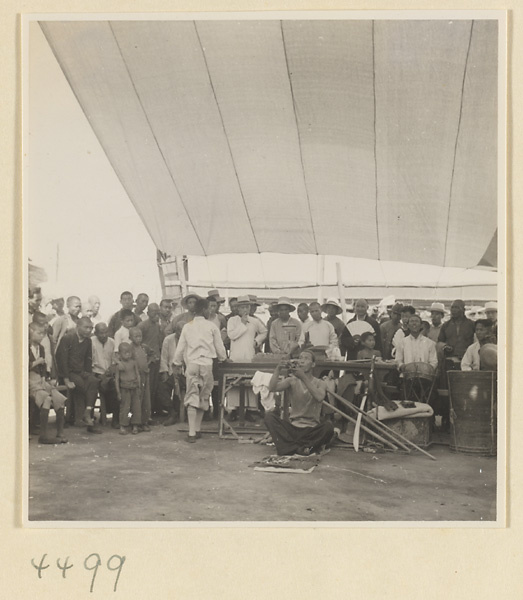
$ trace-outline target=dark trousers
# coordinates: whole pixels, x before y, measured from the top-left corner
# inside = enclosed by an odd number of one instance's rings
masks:
[[[69,380],[75,384],[75,386],[70,395],[74,402],[74,419],[78,424],[83,417],[86,407],[93,407],[97,398],[98,392],[98,380],[93,373],[84,372],[80,373],[69,373]]]
[[[173,411],[179,415],[179,406],[180,400],[177,394],[176,395],[174,376],[170,374],[166,381],[159,381],[158,388],[158,397],[160,401],[160,407],[169,412]]]
[[[314,451],[318,451],[323,446],[329,443],[332,438],[334,431],[332,423],[327,421],[315,426],[309,427],[297,427],[288,422],[281,419],[272,412],[265,413],[264,421],[271,435],[277,451],[277,455],[291,455],[305,448],[310,448]]]
[[[142,424],[142,412],[141,391],[138,387],[131,389],[125,388],[121,388],[121,397],[119,421],[121,426],[128,426],[129,422],[133,425],[138,425]],[[129,412],[132,416],[129,420]]]
[[[151,410],[151,414],[158,414],[161,410],[161,401],[159,393],[159,385],[160,381],[159,374],[159,370],[160,366],[159,361],[149,363],[149,373],[148,377],[149,383],[149,387]]]

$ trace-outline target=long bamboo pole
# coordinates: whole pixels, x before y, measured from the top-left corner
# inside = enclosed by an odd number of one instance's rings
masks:
[[[362,429],[370,435],[378,440],[384,444],[390,447],[394,450],[398,450],[398,446],[390,441],[385,439],[375,432],[363,425],[361,425],[361,429]],[[345,413],[339,409],[333,406],[326,401],[323,401],[323,404],[339,414],[346,419],[356,425],[356,420]],[[410,451],[407,447],[407,451],[410,452]]]
[[[413,442],[387,426],[381,421],[375,419],[363,411],[361,411],[366,422],[382,428],[382,433],[389,432],[390,436],[395,438],[396,443],[400,444],[399,439],[418,450],[433,460],[437,460],[435,457],[418,446]],[[359,414],[360,413],[360,409],[350,403],[341,396],[329,390],[326,391],[350,409]]]
[[[403,449],[410,452],[410,448],[401,442],[397,437],[399,434],[387,427],[384,427],[382,421],[375,420],[362,410],[357,407],[349,402],[341,396],[336,395],[336,397],[342,404],[350,409],[355,409],[355,414],[362,418],[367,420],[365,422],[374,426],[377,426],[381,434],[386,436]]]

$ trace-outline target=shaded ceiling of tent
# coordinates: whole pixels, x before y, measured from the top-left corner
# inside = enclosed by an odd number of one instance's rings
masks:
[[[170,254],[203,254],[263,252],[328,254],[471,268],[481,261],[497,228],[497,21],[265,21],[177,21],[41,22],[41,27],[61,67],[115,171],[158,248]]]

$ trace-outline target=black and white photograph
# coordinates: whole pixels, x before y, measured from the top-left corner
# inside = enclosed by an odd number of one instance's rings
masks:
[[[506,13],[481,11],[410,11],[239,13],[87,14],[25,15],[22,25],[23,255],[25,274],[23,397],[23,518],[25,527],[192,526],[505,527],[506,355]]]

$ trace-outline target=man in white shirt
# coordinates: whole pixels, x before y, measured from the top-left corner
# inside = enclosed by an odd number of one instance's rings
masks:
[[[438,365],[438,361],[436,348],[436,344],[427,337],[421,334],[422,324],[422,320],[419,315],[414,314],[409,317],[408,328],[409,326],[409,333],[396,348],[396,359],[400,372],[404,371],[406,365],[414,363],[428,364],[432,367],[434,376]],[[415,379],[404,380],[406,396],[410,399],[423,402],[428,402],[432,399],[429,396],[432,387],[432,381],[424,377],[416,377]]]
[[[208,312],[208,299],[198,298],[194,304],[194,319],[186,323],[181,331],[173,362],[175,369],[174,376],[180,375],[182,362],[186,364],[186,391],[184,402],[187,411],[189,426],[188,442],[193,443],[201,436],[201,424],[204,412],[209,409],[209,399],[214,383],[212,368],[214,358],[218,358],[220,362],[227,360],[225,348],[218,327],[206,319]]]
[[[461,361],[461,370],[464,371],[480,370],[480,348],[487,343],[493,343],[492,334],[493,322],[489,319],[480,319],[475,322],[475,334],[478,341],[470,345],[467,349]]]
[[[434,342],[421,334],[421,325],[422,321],[420,315],[414,314],[409,317],[409,335],[404,338],[402,343],[396,348],[396,360],[400,371],[403,371],[406,364],[413,363],[426,363],[431,365],[435,371],[438,364],[436,346]]]
[[[317,302],[312,302],[309,307],[311,319],[303,324],[303,331],[305,338],[305,342],[309,341],[314,346],[328,346],[328,351],[331,356],[336,349],[339,349],[338,341],[338,337],[334,328],[330,322],[322,318],[321,305]]]

